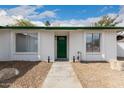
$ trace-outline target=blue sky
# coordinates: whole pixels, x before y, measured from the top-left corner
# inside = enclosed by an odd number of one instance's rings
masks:
[[[28,19],[32,21],[44,22],[46,20],[50,20],[51,22],[56,21],[60,22],[61,23],[60,21],[64,21],[67,25],[67,21],[68,21],[72,20],[70,21],[76,20],[76,22],[78,23],[77,21],[81,21],[82,22],[84,20],[92,19],[93,21],[93,17],[96,21],[96,19],[104,15],[108,15],[110,14],[115,15],[120,14],[120,12],[122,9],[123,11],[122,6],[116,5],[52,5],[36,6],[19,6],[9,5],[11,6],[6,5],[2,5],[1,7],[0,5],[0,10],[1,10],[3,14],[1,15],[6,14],[5,15],[10,17],[15,16],[21,16],[26,19]],[[3,11],[5,12],[7,13],[3,13]],[[1,11],[0,13],[1,14]]]
[[[85,19],[91,17],[95,17],[108,14],[109,13],[118,13],[119,12],[119,8],[121,7],[117,6],[90,6],[92,5],[86,6],[87,5],[83,6],[74,5],[70,6],[45,6],[44,8],[52,10],[55,9],[60,9],[59,13],[58,11],[58,17],[59,15],[60,19],[64,20],[63,19],[69,20],[67,19]]]
[[[120,8],[120,6],[116,5],[111,6],[113,5],[47,5],[45,6],[44,6],[36,10],[38,13],[39,11],[39,13],[47,10],[51,11],[58,10],[57,13],[58,16],[57,19],[65,20],[74,19],[85,19],[91,17],[96,17],[108,14],[109,13],[118,13]],[[18,7],[18,6],[11,5],[9,6],[10,5],[4,6],[5,5],[1,6],[0,5],[0,9],[10,9]]]

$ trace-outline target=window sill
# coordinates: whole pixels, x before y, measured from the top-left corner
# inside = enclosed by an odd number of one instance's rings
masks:
[[[17,52],[14,54],[19,55],[37,55],[39,53],[37,52]]]
[[[89,55],[98,55],[102,53],[100,52],[89,52],[85,54]]]

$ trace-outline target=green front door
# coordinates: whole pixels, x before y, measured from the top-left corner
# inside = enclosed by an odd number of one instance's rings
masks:
[[[67,58],[67,37],[65,36],[57,36],[57,58]]]

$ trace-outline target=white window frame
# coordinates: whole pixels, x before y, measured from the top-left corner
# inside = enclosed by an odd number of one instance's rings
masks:
[[[86,32],[85,43],[86,46],[85,47],[86,51],[85,49],[87,55],[88,54],[91,55],[89,54],[98,55],[102,53],[102,33],[100,32]],[[87,47],[86,42],[87,44],[87,39],[86,41],[87,37],[87,34],[95,34],[96,33],[100,34],[100,51],[98,52],[87,52],[87,48],[86,50]]]
[[[27,31],[18,31],[14,33],[14,51],[16,55],[21,55],[28,54],[26,55],[38,54],[39,48],[39,33],[37,32],[29,31],[31,32]],[[37,44],[37,52],[16,52],[16,34],[18,33],[37,33],[37,40],[38,38],[37,42],[38,46]]]

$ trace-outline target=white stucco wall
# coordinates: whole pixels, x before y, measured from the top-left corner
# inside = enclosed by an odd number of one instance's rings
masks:
[[[41,31],[40,34],[40,48],[41,48],[40,52],[41,60],[46,61],[47,61],[49,55],[52,62],[53,60],[54,62],[54,32],[50,31],[52,32],[48,31]]]
[[[38,29],[40,30],[6,30],[7,31],[0,30],[0,61],[17,60],[34,61],[42,60],[43,61],[47,61],[49,55],[51,59],[51,61],[54,61],[55,59],[55,39],[55,35],[59,35],[64,34],[62,35],[67,35],[68,41],[68,54],[69,61],[72,61],[74,55],[77,59],[77,52],[79,51],[81,52],[81,56],[80,58],[81,60],[94,61],[115,59],[117,58],[117,54],[116,32],[112,31],[106,31],[102,30],[104,31],[92,30],[94,31],[89,30],[89,31],[84,30],[80,31],[82,30],[73,31],[69,30],[64,32],[62,30],[60,31],[52,31],[42,30]],[[22,53],[20,54],[15,52],[15,33],[18,32],[33,32],[38,33],[38,52],[34,54]],[[88,32],[99,32],[102,34],[101,41],[101,52],[97,54],[87,54],[86,51],[86,33],[90,33]]]
[[[117,42],[117,56],[120,57],[124,57],[124,42]]]
[[[82,31],[70,32],[69,37],[69,47],[70,45],[69,53],[69,57],[71,62],[73,60],[73,56],[77,57],[77,52],[80,51],[82,56],[81,55],[81,60],[92,61],[106,61],[111,59],[115,59],[117,58],[116,39],[116,32],[108,31],[105,30],[101,31],[96,30],[96,31],[94,30],[91,32],[91,29],[90,31],[86,30],[88,31]],[[95,33],[101,33],[101,45],[100,49],[101,49],[100,53],[87,53],[86,50],[86,34],[88,33],[93,33],[92,32]]]
[[[72,61],[73,60],[73,56],[75,56],[76,59],[77,57],[77,52],[80,51],[82,53],[82,57],[84,57],[83,54],[86,52],[83,51],[84,47],[84,42],[83,44],[84,40],[83,36],[84,36],[83,32],[79,31],[70,31],[69,34],[69,60]]]
[[[20,60],[24,61],[22,60],[27,61],[37,61],[41,60],[42,61],[46,61],[48,60],[48,56],[50,56],[51,61],[54,61],[54,32],[47,31],[41,30],[18,30],[20,31],[14,30],[16,31],[11,31],[11,60]],[[15,33],[16,33],[18,32],[23,32],[34,33],[38,33],[38,52],[36,53],[16,53],[15,50],[16,49],[15,46]]]
[[[104,42],[104,47],[106,60],[112,60],[110,59],[116,60],[117,58],[117,43],[116,36],[116,32],[109,31],[105,33]]]
[[[0,30],[0,61],[8,61],[10,58],[10,31],[8,30]]]

